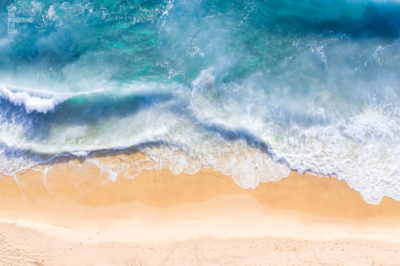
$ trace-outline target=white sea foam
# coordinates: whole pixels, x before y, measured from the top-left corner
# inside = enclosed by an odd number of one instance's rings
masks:
[[[379,109],[370,107],[360,114],[355,115],[348,120],[342,120],[334,124],[323,126],[314,126],[307,128],[293,126],[289,132],[283,133],[283,141],[274,141],[274,152],[280,157],[285,159],[291,168],[303,171],[311,171],[325,175],[334,175],[340,180],[344,180],[353,188],[360,192],[365,201],[372,204],[378,204],[384,195],[400,201],[400,148],[400,139],[398,135],[400,131],[400,126],[396,118]]]
[[[30,113],[34,111],[42,113],[46,113],[54,110],[57,105],[69,99],[80,96],[100,95],[102,94],[107,95],[107,91],[101,88],[95,90],[76,92],[60,92],[56,93],[47,91],[30,89],[28,88],[16,88],[9,86],[0,85],[0,97],[8,101],[14,105],[24,107],[27,113]],[[179,87],[179,85],[175,84],[166,85],[153,83],[143,83],[138,82],[134,83],[128,84],[125,87],[119,90],[115,89],[112,94],[113,96],[122,97],[132,95],[136,95],[158,93],[165,93],[169,91],[173,88]]]
[[[11,102],[13,104],[17,106],[23,106],[28,113],[35,111],[43,113],[46,113],[54,109],[56,105],[66,100],[62,97],[58,98],[49,98],[37,96],[32,95],[25,91],[15,91],[7,88],[3,86],[0,86],[0,97]]]
[[[203,168],[212,168],[226,175],[230,175],[238,185],[244,188],[256,188],[260,182],[267,182],[276,181],[288,176],[291,170],[284,164],[275,162],[265,154],[252,149],[228,153],[221,159],[220,154],[211,151],[206,154],[202,154],[186,151],[171,147],[159,147],[155,148],[147,147],[140,150],[144,155],[143,159],[138,157],[133,161],[123,158],[121,160],[113,158],[89,158],[88,162],[101,169],[102,172],[107,174],[110,180],[114,182],[119,175],[130,178],[133,178],[145,170],[154,170],[167,169],[177,175],[181,173],[191,174],[195,174]],[[237,148],[242,148],[244,144],[236,143],[232,144]],[[219,147],[223,149],[228,147]]]
[[[271,102],[271,96],[267,97],[257,89],[252,78],[245,82],[228,86],[224,92],[220,87],[217,94],[215,89],[216,85],[212,70],[201,71],[198,78],[193,82],[192,107],[202,121],[214,123],[228,132],[245,131],[255,138],[255,142],[260,141],[269,146],[274,159],[286,162],[287,166],[301,172],[310,171],[328,176],[335,175],[338,179],[346,181],[351,187],[360,192],[366,202],[373,204],[378,204],[384,195],[400,201],[400,138],[398,134],[400,130],[400,113],[396,104],[390,102],[397,99],[396,91],[389,87],[382,92],[391,105],[379,105],[372,102],[357,110],[350,113],[344,110],[334,113],[330,111],[328,117],[325,109],[333,104],[330,96],[325,102],[316,102],[303,96],[301,101],[292,98],[290,94],[283,94],[276,100],[283,101],[281,106],[286,106],[278,112],[262,103]],[[230,172],[232,174],[239,170],[243,172],[239,175],[250,179],[259,159],[263,161],[271,158],[258,155],[252,159],[252,167],[240,167]],[[288,115],[301,113],[300,119],[295,118],[288,124]],[[246,161],[248,154],[235,162],[239,166],[242,160]],[[309,116],[311,121],[302,122]],[[313,92],[313,96],[323,93]],[[281,118],[285,119],[284,123],[280,122]],[[247,184],[251,184],[250,180],[246,180]],[[232,149],[233,154],[238,153]],[[253,187],[247,185],[242,187]]]
[[[156,148],[146,147],[139,149],[145,154],[145,158],[135,161],[122,161],[115,164],[114,160],[107,161],[103,159],[90,158],[89,160],[108,174],[111,180],[115,181],[119,174],[133,178],[143,170],[160,169],[168,169],[175,174],[183,173],[194,174],[203,168],[213,168],[227,175],[231,175],[237,184],[244,188],[254,188],[261,182],[269,182],[278,180],[289,175],[290,168],[299,170],[300,172],[309,171],[326,175],[335,175],[341,180],[345,180],[353,188],[359,191],[367,203],[378,204],[384,195],[400,201],[400,171],[398,163],[400,159],[400,150],[396,133],[400,130],[399,126],[389,116],[379,109],[369,109],[361,114],[355,116],[348,121],[341,121],[335,125],[317,126],[306,128],[297,127],[293,126],[289,132],[277,131],[276,135],[264,140],[272,143],[271,152],[276,156],[272,158],[260,149],[250,147],[243,139],[228,141],[218,137],[207,136],[203,133],[197,132],[195,128],[186,127],[185,131],[171,137],[167,142],[171,144],[179,140],[180,146],[163,146]],[[144,134],[135,138],[137,144],[144,143],[158,138],[155,136],[166,136],[164,132],[169,132],[174,123],[169,126],[164,125],[165,128],[154,135],[150,128],[141,128]],[[3,166],[7,169],[21,170],[22,166],[31,167],[34,162],[24,161],[24,157],[16,157],[10,162],[9,158],[3,156],[0,160],[7,163]],[[117,145],[116,138],[110,138],[110,146]],[[73,151],[72,154],[83,156],[85,152]],[[275,161],[274,159],[283,159],[287,164]],[[124,139],[125,143],[129,143],[129,139]]]
[[[78,156],[89,157],[88,161],[96,165],[114,181],[120,175],[133,178],[143,170],[158,169],[168,169],[175,174],[183,173],[194,174],[203,168],[213,168],[227,175],[231,175],[237,184],[244,188],[254,188],[261,182],[275,181],[289,175],[291,168],[301,172],[310,171],[325,175],[336,175],[338,179],[344,180],[353,188],[359,192],[368,203],[378,204],[384,195],[400,201],[400,136],[399,110],[394,106],[366,105],[355,112],[326,118],[325,106],[311,106],[307,109],[286,97],[288,107],[282,110],[291,114],[301,109],[302,114],[316,119],[316,123],[304,123],[303,120],[282,123],[275,111],[262,103],[267,102],[267,96],[256,89],[257,82],[252,78],[239,84],[230,84],[217,91],[217,80],[212,68],[201,72],[198,78],[191,84],[192,88],[191,92],[180,87],[160,85],[161,91],[172,93],[174,101],[168,101],[121,116],[102,117],[94,126],[82,123],[71,124],[55,123],[47,133],[45,141],[25,137],[23,125],[4,120],[0,124],[0,140],[8,145],[0,157],[0,172],[7,168],[10,173],[41,162],[18,154],[10,153],[12,149],[53,154],[68,153]],[[92,157],[87,151],[121,148],[135,146],[144,153],[145,157],[136,161],[114,161]],[[135,95],[148,92],[147,88],[155,85],[128,88],[120,93],[122,98],[131,93]],[[183,111],[176,112],[181,103],[185,103]],[[155,143],[157,147],[142,145],[146,143]],[[392,99],[396,92],[388,89]],[[156,89],[149,91],[157,93]]]

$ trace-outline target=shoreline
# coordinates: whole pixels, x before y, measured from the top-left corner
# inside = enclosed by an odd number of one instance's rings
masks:
[[[13,245],[19,241],[17,235],[23,232],[38,239],[27,241],[29,246],[41,245],[40,254],[55,241],[61,243],[66,247],[77,245],[88,247],[111,245],[104,250],[112,258],[114,253],[108,253],[113,246],[124,246],[121,250],[136,248],[152,247],[156,250],[169,245],[177,245],[184,249],[201,243],[226,249],[234,256],[236,243],[243,242],[251,246],[255,243],[268,243],[272,245],[285,242],[289,247],[335,245],[339,242],[348,242],[360,249],[368,243],[374,248],[362,250],[368,258],[387,263],[387,257],[379,255],[382,247],[390,246],[391,258],[400,259],[395,251],[400,247],[400,203],[385,197],[379,205],[368,205],[361,197],[360,193],[350,188],[346,183],[335,178],[318,177],[308,174],[299,174],[292,171],[290,176],[279,181],[259,184],[256,189],[244,189],[235,184],[232,178],[210,169],[204,169],[193,175],[184,174],[174,175],[168,170],[146,170],[131,180],[122,174],[114,181],[110,180],[108,174],[86,161],[73,160],[68,162],[53,164],[44,177],[41,171],[29,170],[17,175],[18,185],[12,177],[4,176],[0,177],[0,238],[3,234]],[[43,259],[44,264],[63,264],[60,256],[53,258],[47,257]],[[101,158],[119,165],[122,159],[119,155]],[[147,260],[136,252],[119,256],[133,259]],[[326,261],[333,264],[342,258],[330,258]],[[181,258],[189,259],[193,251],[183,254]],[[88,256],[88,263],[96,259],[91,252]],[[20,243],[18,248],[24,250],[30,249]],[[309,262],[316,262],[315,258],[306,256]],[[4,254],[0,249],[0,262]],[[266,252],[263,256],[272,256],[270,252]],[[350,251],[342,256],[352,256]],[[248,259],[256,253],[249,252]],[[258,263],[265,261],[261,258]],[[138,155],[133,154],[131,159]]]

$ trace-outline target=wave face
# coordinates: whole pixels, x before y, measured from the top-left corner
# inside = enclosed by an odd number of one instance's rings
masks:
[[[385,196],[400,200],[400,3],[394,0],[354,1],[339,0],[213,1],[209,0],[191,1],[182,0],[146,1],[70,1],[62,3],[15,0],[0,8],[0,22],[9,28],[0,27],[0,172],[10,175],[61,156],[88,156],[94,151],[136,147],[155,163],[152,168],[169,168],[175,173],[194,173],[202,168],[211,167],[233,176],[236,183],[245,188],[254,188],[258,183],[278,180],[288,175],[290,169],[338,177],[359,192],[368,203],[377,204]]]

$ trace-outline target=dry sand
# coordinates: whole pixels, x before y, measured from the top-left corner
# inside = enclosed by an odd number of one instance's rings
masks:
[[[19,174],[16,178],[4,176],[0,178],[0,265],[190,265],[194,264],[207,265],[264,265],[301,264],[346,265],[396,264],[400,263],[400,203],[385,197],[379,206],[366,204],[358,193],[350,188],[346,183],[333,178],[318,177],[292,172],[289,177],[277,182],[262,183],[255,189],[245,190],[236,185],[231,178],[209,169],[205,169],[194,175],[173,175],[169,170],[145,171],[131,180],[122,175],[113,183],[107,174],[92,164],[76,161],[52,165],[45,176],[40,171],[30,170]],[[120,162],[120,157],[108,157],[99,160]],[[47,167],[43,166],[38,169],[42,171]]]

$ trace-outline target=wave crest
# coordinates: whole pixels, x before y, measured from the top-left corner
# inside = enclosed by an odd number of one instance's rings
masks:
[[[35,111],[37,112],[44,113],[54,110],[55,106],[67,99],[67,97],[53,98],[55,97],[47,97],[32,95],[25,91],[17,91],[9,89],[3,86],[0,86],[0,98],[8,101],[16,106],[23,106],[27,113],[31,113]]]

